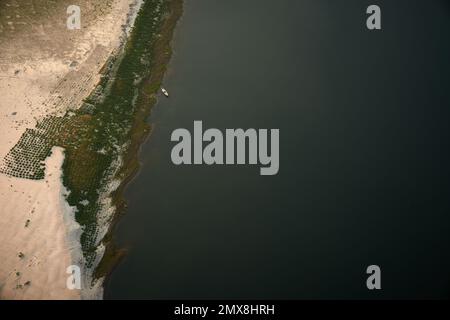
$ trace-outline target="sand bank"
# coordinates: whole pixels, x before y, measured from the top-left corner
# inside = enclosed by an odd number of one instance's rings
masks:
[[[124,33],[132,0],[79,1],[82,15],[82,30],[68,30],[66,26],[66,9],[70,1],[61,1],[41,13],[42,7],[35,7],[32,1],[13,1],[0,4],[0,45],[2,49],[0,55],[0,172],[4,158],[19,140],[25,130],[34,128],[38,121],[49,115],[62,115],[69,109],[79,107],[100,80],[102,67],[119,46]],[[66,268],[70,265],[79,263],[80,256],[79,239],[80,230],[73,217],[74,213],[64,198],[65,190],[61,181],[61,167],[64,157],[63,148],[53,148],[52,154],[45,162],[45,180],[22,179],[0,173],[0,298],[13,299],[77,299],[85,297],[101,297],[99,292],[72,290],[66,289]]]

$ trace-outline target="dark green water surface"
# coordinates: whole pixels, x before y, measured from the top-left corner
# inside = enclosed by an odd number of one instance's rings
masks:
[[[129,208],[115,230],[116,242],[130,250],[124,260],[116,267],[106,285],[105,298],[439,298],[450,297],[450,97],[450,6],[447,1],[376,1],[382,11],[382,31],[369,31],[366,27],[366,8],[373,2],[356,0],[335,1],[317,0],[187,0],[173,43],[174,53],[164,84],[172,96],[168,99],[161,97],[149,120],[155,129],[141,150],[142,169],[126,190]],[[170,159],[172,131],[177,128],[193,129],[193,120],[202,120],[205,128],[280,128],[280,170],[277,176],[259,176],[259,166],[174,166]],[[382,273],[382,290],[374,292],[366,289],[366,267],[372,264],[380,265]]]

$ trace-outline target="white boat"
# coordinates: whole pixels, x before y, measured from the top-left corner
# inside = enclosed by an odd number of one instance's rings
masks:
[[[169,95],[166,89],[162,88],[161,89],[162,93],[167,97],[169,97]]]

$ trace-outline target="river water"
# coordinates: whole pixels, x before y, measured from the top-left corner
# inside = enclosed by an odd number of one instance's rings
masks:
[[[369,31],[366,27],[366,9],[370,1],[281,0],[277,1],[249,0],[187,0],[173,42],[174,54],[163,84],[172,96],[168,99],[161,96],[149,120],[155,129],[141,151],[141,171],[125,190],[129,208],[118,224],[115,236],[119,245],[128,248],[129,253],[115,269],[106,285],[105,298],[184,298],[441,298],[450,296],[450,168],[449,137],[450,7],[446,1],[376,1],[382,11],[382,31]],[[170,134],[177,128],[193,129],[193,120],[202,120],[204,128],[280,128],[280,172],[274,176],[259,176],[259,166],[176,166],[172,164]],[[382,291],[369,291],[366,287],[366,267],[373,264],[381,266]]]

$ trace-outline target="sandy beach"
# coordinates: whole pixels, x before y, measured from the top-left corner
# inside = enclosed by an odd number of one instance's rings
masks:
[[[68,30],[66,24],[68,1],[61,1],[47,8],[44,4],[36,6],[34,1],[10,1],[0,3],[0,97],[0,197],[0,299],[63,299],[102,298],[101,286],[79,290],[70,290],[66,288],[67,266],[80,263],[81,253],[79,238],[81,229],[74,219],[74,209],[67,204],[64,196],[67,192],[62,184],[62,165],[64,158],[64,148],[54,147],[50,155],[42,165],[45,169],[45,179],[33,180],[11,176],[4,159],[27,129],[33,129],[40,120],[49,115],[63,115],[67,110],[78,108],[99,82],[101,76],[100,72],[109,57],[118,49],[134,0],[78,1],[81,11],[81,30]]]

